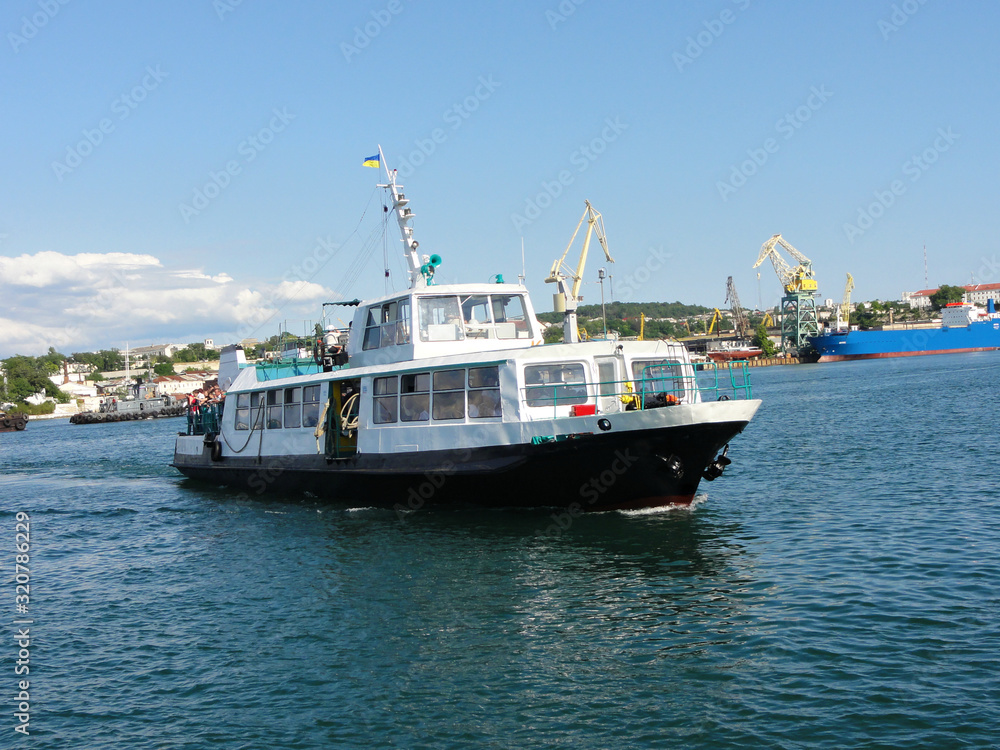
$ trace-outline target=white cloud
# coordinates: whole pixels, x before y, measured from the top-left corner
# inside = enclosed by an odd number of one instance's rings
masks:
[[[319,300],[333,299],[334,292],[312,281],[284,281],[252,287],[223,272],[213,275],[201,269],[168,268],[154,256],[126,253],[64,255],[47,251],[15,257],[0,256],[0,288],[5,288],[3,316],[0,320],[0,358],[16,354],[40,354],[52,346],[65,353],[143,343],[187,343],[210,335],[223,344],[250,335],[261,338],[277,333],[275,320],[320,318]]]

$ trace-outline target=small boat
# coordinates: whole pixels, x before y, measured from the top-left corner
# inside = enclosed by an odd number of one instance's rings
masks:
[[[808,339],[819,354],[819,363],[865,359],[986,351],[1000,349],[1000,317],[993,299],[988,299],[986,310],[969,303],[951,303],[942,309],[942,319],[940,328],[917,328],[897,330],[830,330]]]
[[[100,404],[97,411],[86,411],[75,414],[70,418],[70,424],[95,424],[181,416],[187,413],[186,400],[163,396],[147,398],[123,398],[109,397]]]
[[[725,362],[750,359],[761,356],[763,352],[761,348],[757,347],[746,341],[724,341],[719,344],[718,348],[711,348],[706,351],[707,357],[713,361],[718,362]]]
[[[8,432],[23,431],[26,427],[27,423],[29,419],[29,415],[25,413],[8,413],[0,410],[0,432]]]
[[[526,287],[496,279],[496,283],[434,284],[434,273],[443,260],[437,255],[418,255],[409,202],[387,166],[387,209],[396,215],[409,272],[409,289],[356,304],[349,333],[332,329],[292,357],[250,365],[239,347],[226,347],[220,360],[219,383],[227,388],[224,410],[204,410],[176,440],[172,465],[189,478],[243,489],[254,495],[300,493],[347,503],[412,511],[431,506],[558,507],[573,515],[587,511],[690,505],[702,480],[715,480],[731,462],[728,443],[748,425],[761,402],[753,399],[745,363],[698,373],[684,345],[674,340],[624,342],[607,339],[546,345]]]

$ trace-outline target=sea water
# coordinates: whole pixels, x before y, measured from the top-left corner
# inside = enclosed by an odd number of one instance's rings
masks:
[[[0,435],[0,521],[4,636],[0,644],[0,747],[51,748],[653,748],[911,748],[996,747],[1000,733],[1000,408],[1000,354],[988,353],[754,369],[754,390],[764,406],[729,451],[734,464],[715,483],[704,483],[693,510],[587,515],[552,535],[553,511],[422,511],[405,515],[289,497],[242,499],[237,492],[187,481],[168,465],[180,419],[95,425],[32,421],[24,433]],[[20,512],[30,525],[28,602],[16,611],[15,526]],[[19,708],[28,707],[28,737],[17,731]],[[15,636],[29,630],[26,662]]]

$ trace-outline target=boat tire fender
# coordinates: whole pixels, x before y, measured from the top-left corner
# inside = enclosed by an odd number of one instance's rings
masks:
[[[729,396],[725,394],[723,394],[719,396],[717,400],[720,401],[725,401],[730,400]]]
[[[210,457],[213,462],[217,462],[222,460],[222,444],[217,436],[210,444]]]

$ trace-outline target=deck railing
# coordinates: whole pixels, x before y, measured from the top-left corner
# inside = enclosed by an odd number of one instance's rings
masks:
[[[187,415],[187,435],[193,435],[218,434],[221,430],[222,405],[218,404],[210,404],[198,407],[190,408]]]

